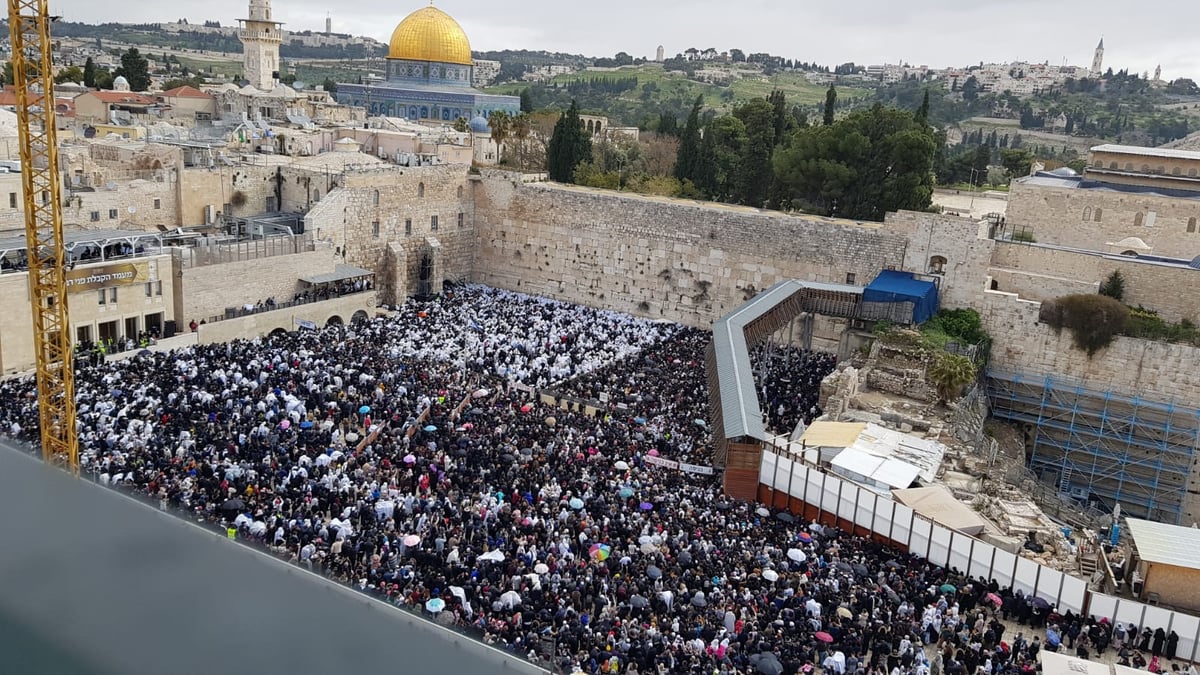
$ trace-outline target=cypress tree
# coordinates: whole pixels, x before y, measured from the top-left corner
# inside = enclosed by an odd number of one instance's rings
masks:
[[[930,106],[929,92],[927,88],[924,93],[922,104],[918,109],[915,116],[916,121],[921,124],[924,124],[928,122]]]
[[[823,124],[828,126],[833,124],[835,115],[835,108],[837,97],[837,91],[832,83],[826,93]]]
[[[701,133],[700,128],[700,115],[703,104],[703,97],[699,95],[695,101],[684,128],[679,147],[675,169],[675,177],[681,181],[691,180],[699,187]]]
[[[580,162],[590,158],[592,153],[591,140],[585,131],[579,116],[578,103],[573,99],[570,108],[556,123],[547,151],[547,167],[551,180],[567,183],[573,182],[574,171]]]
[[[534,112],[534,108],[531,94],[529,88],[525,88],[520,93],[520,111],[524,113],[530,113]]]

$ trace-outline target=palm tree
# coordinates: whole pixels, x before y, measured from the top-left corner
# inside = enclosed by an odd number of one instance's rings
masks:
[[[517,149],[517,162],[520,168],[524,169],[525,143],[532,131],[532,121],[527,113],[522,112],[511,119],[509,130],[513,138],[518,142]]]
[[[941,352],[935,358],[934,363],[927,369],[927,378],[936,389],[940,402],[944,403],[956,398],[961,394],[963,387],[973,381],[976,376],[976,366],[972,361],[964,356]]]
[[[497,164],[502,163],[503,159],[503,145],[509,134],[511,126],[511,119],[508,113],[502,110],[496,110],[491,112],[488,119],[491,132],[491,137],[497,146]]]

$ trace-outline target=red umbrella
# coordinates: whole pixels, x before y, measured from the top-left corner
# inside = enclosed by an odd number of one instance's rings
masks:
[[[994,593],[988,593],[986,597],[987,600],[993,603],[998,607],[1002,605],[1002,601],[1001,597]]]
[[[823,631],[819,631],[815,633],[814,637],[818,640],[825,643],[829,643],[833,642],[833,637],[827,632]]]

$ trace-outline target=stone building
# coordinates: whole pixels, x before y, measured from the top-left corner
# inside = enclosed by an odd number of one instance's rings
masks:
[[[281,23],[272,19],[270,0],[249,0],[249,18],[239,19],[241,26],[238,32],[238,38],[243,46],[243,76],[248,82],[250,86],[260,90],[272,90],[278,81],[280,68],[279,49],[282,42]]]

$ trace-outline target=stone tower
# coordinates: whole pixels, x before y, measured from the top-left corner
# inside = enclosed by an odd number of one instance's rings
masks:
[[[658,45],[656,53],[656,62],[660,63],[664,62],[665,52],[664,46]]]
[[[1154,72],[1153,81],[1155,83],[1161,83],[1161,65],[1157,65]]]
[[[332,34],[332,24],[331,17],[328,12],[325,22],[325,31],[326,35]]]
[[[1093,76],[1098,77],[1103,74],[1102,66],[1103,64],[1104,46],[1103,39],[1101,38],[1095,50],[1091,68],[1091,72]]]
[[[272,20],[270,0],[249,0],[249,18],[239,20],[241,26],[238,36],[244,47],[243,64],[243,75],[250,85],[261,90],[270,90],[274,88],[280,66],[279,53],[282,40],[281,23]]]

